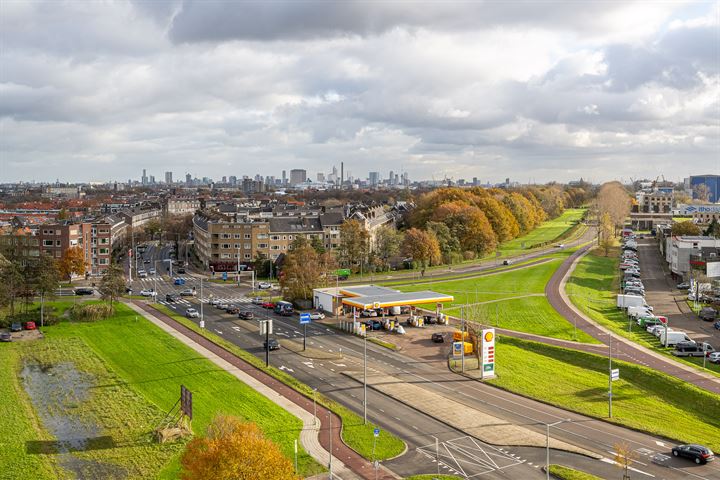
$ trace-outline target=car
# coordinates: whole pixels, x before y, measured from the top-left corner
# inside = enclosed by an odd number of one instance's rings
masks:
[[[314,312],[310,313],[310,316],[311,320],[321,320],[325,318],[325,317],[324,313],[315,311],[317,312]]]
[[[660,325],[654,324],[656,325],[649,325],[646,329],[647,332],[652,334],[657,337],[659,337],[661,331],[665,331],[665,325],[663,324],[658,324]],[[671,327],[667,327],[667,331],[670,332],[674,331]]]
[[[504,260],[502,264],[505,265],[511,265],[512,261],[510,260]]]
[[[149,297],[154,297],[158,294],[152,289],[144,289],[140,291],[140,295],[142,296]]]
[[[241,319],[248,320],[252,320],[254,317],[254,315],[252,311],[243,310],[245,311],[241,311],[238,313],[238,317]]]
[[[146,264],[150,264],[151,262],[151,260],[147,259],[145,259],[143,263]]]
[[[10,342],[12,341],[12,337],[11,333],[7,332],[4,332],[0,333],[0,342]]]
[[[177,269],[177,273],[180,274],[184,274],[186,273],[186,269],[181,267]]]
[[[266,301],[261,304],[261,306],[264,308],[268,309],[272,309],[275,307],[275,303],[271,301]]]
[[[217,306],[218,304],[222,303],[221,300],[217,299],[218,298],[214,298],[209,301],[209,304],[213,306]]]
[[[714,459],[714,454],[710,449],[704,446],[695,444],[684,444],[672,448],[672,452],[673,456],[678,457],[688,458],[692,460],[697,464],[704,464]]]
[[[138,273],[138,277],[141,278],[146,278],[147,276],[147,272],[144,270],[139,270]]]
[[[76,295],[93,295],[94,293],[94,289],[89,287],[79,287],[74,289],[75,296]]]
[[[718,330],[720,330],[720,320],[719,320],[715,322],[714,321],[713,327]]]
[[[191,318],[199,318],[200,315],[198,311],[194,308],[187,308],[185,312],[186,317]]]
[[[369,309],[365,309],[361,311],[361,316],[364,317],[377,317],[378,315],[376,311],[374,310]]]
[[[180,292],[180,296],[195,296],[196,294],[196,292],[194,288],[188,288],[181,291]]]
[[[677,289],[682,290],[689,290],[690,288],[690,287],[689,283],[685,282],[678,284],[676,286]]]
[[[253,299],[252,297],[251,303],[255,305],[261,305],[265,302],[263,298],[259,297],[254,297]]]
[[[216,303],[215,306],[217,309],[222,310],[224,311],[228,306],[228,304],[223,302],[218,302],[220,303]]]
[[[716,318],[718,313],[714,308],[710,307],[705,307],[700,310],[699,314],[699,318],[705,321],[714,321]]]
[[[166,302],[171,303],[177,302],[180,298],[181,297],[177,294],[173,293],[168,293],[167,295],[166,293],[165,300]]]
[[[22,326],[20,322],[13,322],[10,327],[10,331],[13,332],[18,332],[22,331]]]
[[[437,343],[444,343],[444,337],[442,333],[436,332],[431,335],[431,338],[432,342]]]
[[[709,353],[707,357],[707,361],[711,363],[720,364],[720,352],[711,352],[713,353]]]
[[[556,247],[559,248],[565,248],[565,245],[561,243],[559,244],[557,244]]]
[[[269,341],[264,341],[263,344],[263,348],[265,349],[272,350],[276,350],[280,349],[280,345],[277,339],[269,339]]]
[[[128,294],[132,295],[133,291],[132,287],[128,286],[126,286],[125,291]]]
[[[185,284],[185,280],[181,278],[175,278],[174,281],[174,285],[183,285]]]
[[[272,288],[272,284],[267,282],[261,282],[258,284],[258,288],[261,289],[270,289]]]
[[[155,275],[157,273],[155,268],[150,268],[149,270],[149,274],[151,275]]]
[[[235,315],[239,314],[240,310],[241,309],[237,306],[233,305],[228,305],[228,306],[225,310],[226,313],[230,314]]]
[[[34,321],[29,321],[24,324],[24,329],[27,330],[36,330],[37,328],[37,327]]]

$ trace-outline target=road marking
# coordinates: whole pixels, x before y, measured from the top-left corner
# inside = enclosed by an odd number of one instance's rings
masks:
[[[315,367],[314,368],[313,362],[301,362],[305,365],[310,368],[314,369]]]
[[[283,365],[282,365],[278,368],[281,370],[285,370],[289,372],[294,372],[294,370],[290,368],[286,367]]]
[[[666,444],[663,442],[659,441],[655,441],[655,442],[657,445],[662,447],[666,447]]]

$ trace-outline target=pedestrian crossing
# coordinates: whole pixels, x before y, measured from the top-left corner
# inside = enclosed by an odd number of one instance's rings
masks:
[[[158,303],[169,306],[175,305],[176,304],[186,306],[192,306],[192,305],[189,301],[182,298],[180,299],[179,299],[174,302],[168,302],[163,300],[159,300]]]
[[[146,284],[151,285],[156,282],[157,283],[174,283],[174,279],[181,279],[186,282],[195,281],[196,279],[192,277],[184,277],[182,276],[172,277],[172,279],[168,280],[166,278],[159,276],[151,276],[148,277],[136,279],[136,281],[140,281],[142,284]]]
[[[202,303],[208,303],[213,300],[222,303],[238,304],[241,303],[251,303],[251,299],[247,297],[203,297],[198,300]]]

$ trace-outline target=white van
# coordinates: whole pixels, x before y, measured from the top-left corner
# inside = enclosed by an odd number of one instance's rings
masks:
[[[681,342],[694,342],[685,332],[677,331],[669,331],[667,334],[667,342],[666,344],[665,332],[664,330],[660,333],[659,337],[661,345],[666,346],[674,346]]]

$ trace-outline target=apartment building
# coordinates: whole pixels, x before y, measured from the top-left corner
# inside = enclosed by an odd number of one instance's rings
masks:
[[[201,208],[201,201],[196,198],[168,198],[164,204],[163,212],[167,215],[180,215],[193,214]]]
[[[119,212],[119,214],[124,220],[127,225],[133,228],[141,227],[152,220],[160,220],[162,216],[162,210],[158,208],[150,208],[146,209],[134,208],[126,209]]]

